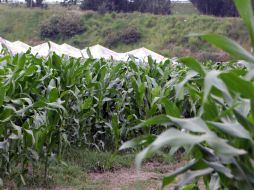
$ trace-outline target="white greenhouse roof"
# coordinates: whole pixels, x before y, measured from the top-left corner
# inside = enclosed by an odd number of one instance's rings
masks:
[[[156,62],[160,62],[164,60],[165,58],[165,57],[154,52],[150,50],[143,47],[142,48],[136,49],[125,53],[127,56],[128,57],[131,55],[138,59],[145,60],[150,56],[152,59],[158,61]]]
[[[89,46],[89,49],[93,58],[99,59],[102,58],[109,59],[113,59],[117,60],[118,56],[118,53],[111,50],[98,44],[90,47]],[[88,48],[85,48],[82,52],[84,56],[84,57],[88,57],[87,53],[88,49]]]
[[[13,41],[13,44],[23,48],[27,50],[31,47],[32,46],[30,46],[27,44],[23,42],[19,41],[15,41],[14,43]]]
[[[0,42],[2,45],[2,47],[5,46],[11,54],[15,54],[24,53],[23,51],[24,49],[16,45],[11,42],[0,37]]]
[[[80,57],[89,58],[88,53],[88,48],[81,50],[65,43],[61,45],[59,45],[51,41],[40,44],[36,46],[32,47],[27,44],[20,41],[11,42],[0,37],[0,51],[2,48],[1,46],[2,44],[7,47],[8,51],[13,54],[18,54],[26,52],[30,47],[31,49],[31,53],[38,56],[47,57],[50,53],[54,52],[58,55],[60,56],[64,55],[76,58],[82,58]],[[119,61],[124,61],[128,60],[130,56],[134,58],[139,60],[146,61],[149,56],[151,57],[158,62],[164,61],[166,58],[163,56],[150,50],[143,47],[138,49],[133,50],[125,53],[118,53],[109,49],[98,44],[93,46],[89,47],[90,52],[93,58],[98,59],[102,58],[107,59],[111,59]]]
[[[35,55],[37,54],[37,55],[45,57],[49,55],[49,54],[54,52],[58,55],[60,56],[65,54],[64,50],[61,47],[61,46],[53,42],[49,41],[50,42],[46,42],[42,44],[38,45],[34,47],[32,47],[32,49],[31,53]]]
[[[76,58],[78,58],[82,57],[82,55],[81,50],[65,43],[61,45],[62,50],[64,51],[66,55]]]

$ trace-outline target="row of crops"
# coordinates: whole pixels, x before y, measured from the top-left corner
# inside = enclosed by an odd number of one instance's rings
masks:
[[[161,149],[165,151],[169,150],[168,154],[173,154],[181,148],[192,158],[185,166],[164,177],[162,186],[168,186],[177,179],[177,189],[198,189],[199,185],[208,189],[254,189],[254,94],[254,56],[234,42],[219,35],[208,34],[200,36],[205,40],[224,50],[237,60],[242,60],[218,64],[210,62],[202,64],[191,58],[182,58],[178,60],[179,64],[175,64],[168,60],[164,62],[158,63],[149,58],[147,63],[137,64],[133,59],[126,62],[116,62],[111,60],[97,59],[79,59],[60,57],[54,53],[47,58],[38,58],[28,52],[24,54],[14,56],[6,54],[0,58],[0,178],[6,180],[16,177],[25,182],[32,168],[43,163],[45,167],[41,172],[46,179],[49,165],[54,161],[61,161],[62,155],[65,149],[73,146],[94,148],[98,150],[123,151],[133,149],[140,151],[136,158],[136,163],[139,168],[145,158]],[[254,21],[250,0],[234,0],[250,33],[252,43],[254,48]],[[180,181],[177,176],[184,173]]]
[[[173,88],[177,80],[169,80],[183,77],[186,70],[178,66],[173,66],[170,60],[156,65],[150,58],[149,64],[137,65],[133,60],[125,63],[104,60],[90,59],[83,60],[63,57],[53,54],[46,59],[36,57],[29,53],[14,56],[7,54],[0,58],[0,107],[0,174],[1,178],[18,176],[25,179],[30,168],[40,163],[44,164],[47,169],[51,161],[61,160],[62,153],[67,146],[74,146],[95,148],[99,150],[117,150],[123,142],[139,135],[153,132],[145,130],[129,131],[129,129],[143,120],[156,115],[165,113],[168,106],[177,106],[171,101],[174,99]],[[188,99],[179,106],[187,110],[184,104],[188,104]]]

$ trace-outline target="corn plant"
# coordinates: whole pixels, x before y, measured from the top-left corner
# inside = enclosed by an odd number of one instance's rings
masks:
[[[122,142],[143,134],[158,134],[166,128],[148,130],[144,129],[129,132],[130,128],[140,122],[155,115],[167,113],[177,116],[181,113],[185,115],[193,115],[195,111],[186,107],[195,107],[195,102],[190,102],[190,97],[178,102],[178,106],[173,102],[175,94],[174,85],[183,79],[188,69],[174,64],[169,60],[162,63],[155,63],[151,58],[147,64],[137,64],[133,59],[126,62],[116,62],[111,60],[81,59],[76,59],[58,56],[54,53],[46,58],[39,58],[28,53],[13,56],[3,51],[0,61],[0,178],[19,179],[24,185],[27,177],[38,164],[44,163],[45,167],[43,173],[46,180],[49,164],[53,161],[60,161],[66,146],[74,146],[94,148],[101,150],[117,150]],[[174,112],[169,108],[174,108]]]
[[[163,187],[170,185],[174,182],[178,182],[174,189],[199,189],[204,188],[209,189],[244,189],[249,190],[254,188],[254,109],[253,104],[254,92],[253,73],[254,56],[235,42],[222,36],[213,34],[205,34],[200,37],[231,55],[235,63],[230,67],[225,67],[221,70],[214,69],[216,65],[209,69],[205,68],[204,65],[191,58],[181,58],[179,61],[191,69],[182,81],[176,85],[176,99],[183,98],[184,93],[194,98],[200,103],[195,108],[197,110],[195,115],[187,118],[182,115],[177,117],[171,114],[160,115],[147,119],[132,129],[148,128],[151,126],[166,126],[168,129],[154,138],[146,137],[129,141],[122,145],[122,149],[143,145],[145,148],[136,156],[136,163],[139,168],[143,160],[149,155],[164,147],[171,147],[171,154],[182,147],[190,154],[192,158],[186,165],[167,175],[163,179]],[[254,49],[254,19],[250,0],[234,0],[240,14],[249,32],[252,45]],[[183,175],[182,180],[177,180],[177,175]]]

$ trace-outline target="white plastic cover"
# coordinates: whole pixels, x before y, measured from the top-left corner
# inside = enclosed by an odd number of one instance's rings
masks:
[[[89,48],[89,49],[93,58],[99,59],[101,58],[108,59],[112,59],[117,60],[119,55],[115,52],[109,49],[98,44],[90,47]],[[85,48],[82,52],[85,58],[88,58],[89,57],[87,53],[87,48]]]
[[[11,42],[0,37],[0,43],[2,47],[5,46],[11,54],[15,55],[16,54],[22,53],[22,52],[21,48],[17,46]]]
[[[61,45],[62,50],[63,50],[66,55],[76,58],[78,58],[82,57],[82,55],[81,50],[65,43]]]
[[[37,54],[38,55],[43,57],[47,57],[49,54],[54,52],[58,55],[60,56],[65,55],[65,53],[63,49],[62,50],[61,46],[53,42],[49,41],[49,42],[38,45],[34,47],[32,47],[31,53],[35,55]]]
[[[156,62],[161,62],[166,59],[165,58],[165,57],[150,50],[146,48],[142,47],[143,48],[136,49],[125,53],[125,56],[134,56],[135,58],[147,61],[147,59],[149,56],[154,60],[156,60]]]
[[[89,47],[89,49],[93,58],[100,59],[100,58],[117,60],[118,61],[127,61],[130,56],[142,61],[147,61],[148,56],[149,56],[157,62],[160,62],[165,60],[166,58],[163,56],[143,47],[138,49],[133,50],[125,53],[118,53],[109,49],[98,44],[93,46]],[[50,41],[33,47],[31,47],[31,53],[38,56],[47,57],[50,53],[54,52],[60,56],[65,55],[76,58],[78,58],[82,57],[87,58],[89,57],[87,52],[88,48],[81,50],[65,43],[61,45],[59,45],[51,41]],[[10,53],[15,54],[23,53],[27,51],[30,47],[30,46],[20,41],[11,42],[0,37],[0,52],[2,48],[1,45],[2,44],[7,47]]]
[[[32,46],[30,46],[27,44],[20,41],[14,41],[16,42],[12,42],[12,44],[19,48],[22,53],[26,53],[24,52],[28,51],[28,49]]]

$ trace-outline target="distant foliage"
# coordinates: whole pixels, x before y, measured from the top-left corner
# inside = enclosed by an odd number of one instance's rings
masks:
[[[120,1],[118,0],[83,0],[80,6],[81,10],[91,10],[98,11],[102,13],[115,11],[118,12],[131,12],[136,11],[143,12],[147,12],[155,14],[171,14],[170,9],[171,1],[169,0],[131,0],[133,1],[125,0]]]
[[[123,31],[122,32],[120,36],[120,39],[123,43],[128,44],[134,43],[138,42],[141,38],[141,32],[136,28],[128,28]]]
[[[233,0],[195,0],[190,0],[197,8],[201,13],[210,15],[219,16],[234,16],[232,17],[238,16],[238,13],[234,4]],[[253,0],[252,2],[254,2]]]
[[[111,47],[115,46],[119,43],[127,44],[131,44],[139,42],[142,37],[142,33],[137,29],[139,28],[133,27],[129,27],[123,30],[118,32],[114,32],[110,31],[106,33],[105,42],[107,46]]]
[[[43,7],[43,0],[34,0],[36,1],[32,0],[25,0],[27,7]]]
[[[60,38],[66,38],[71,37],[84,31],[85,29],[83,24],[81,20],[78,16],[74,15],[54,15],[51,17],[42,24],[40,30],[40,34],[42,38],[53,38],[51,39]]]
[[[73,5],[76,5],[77,4],[77,0],[64,0],[59,4],[65,7]]]

